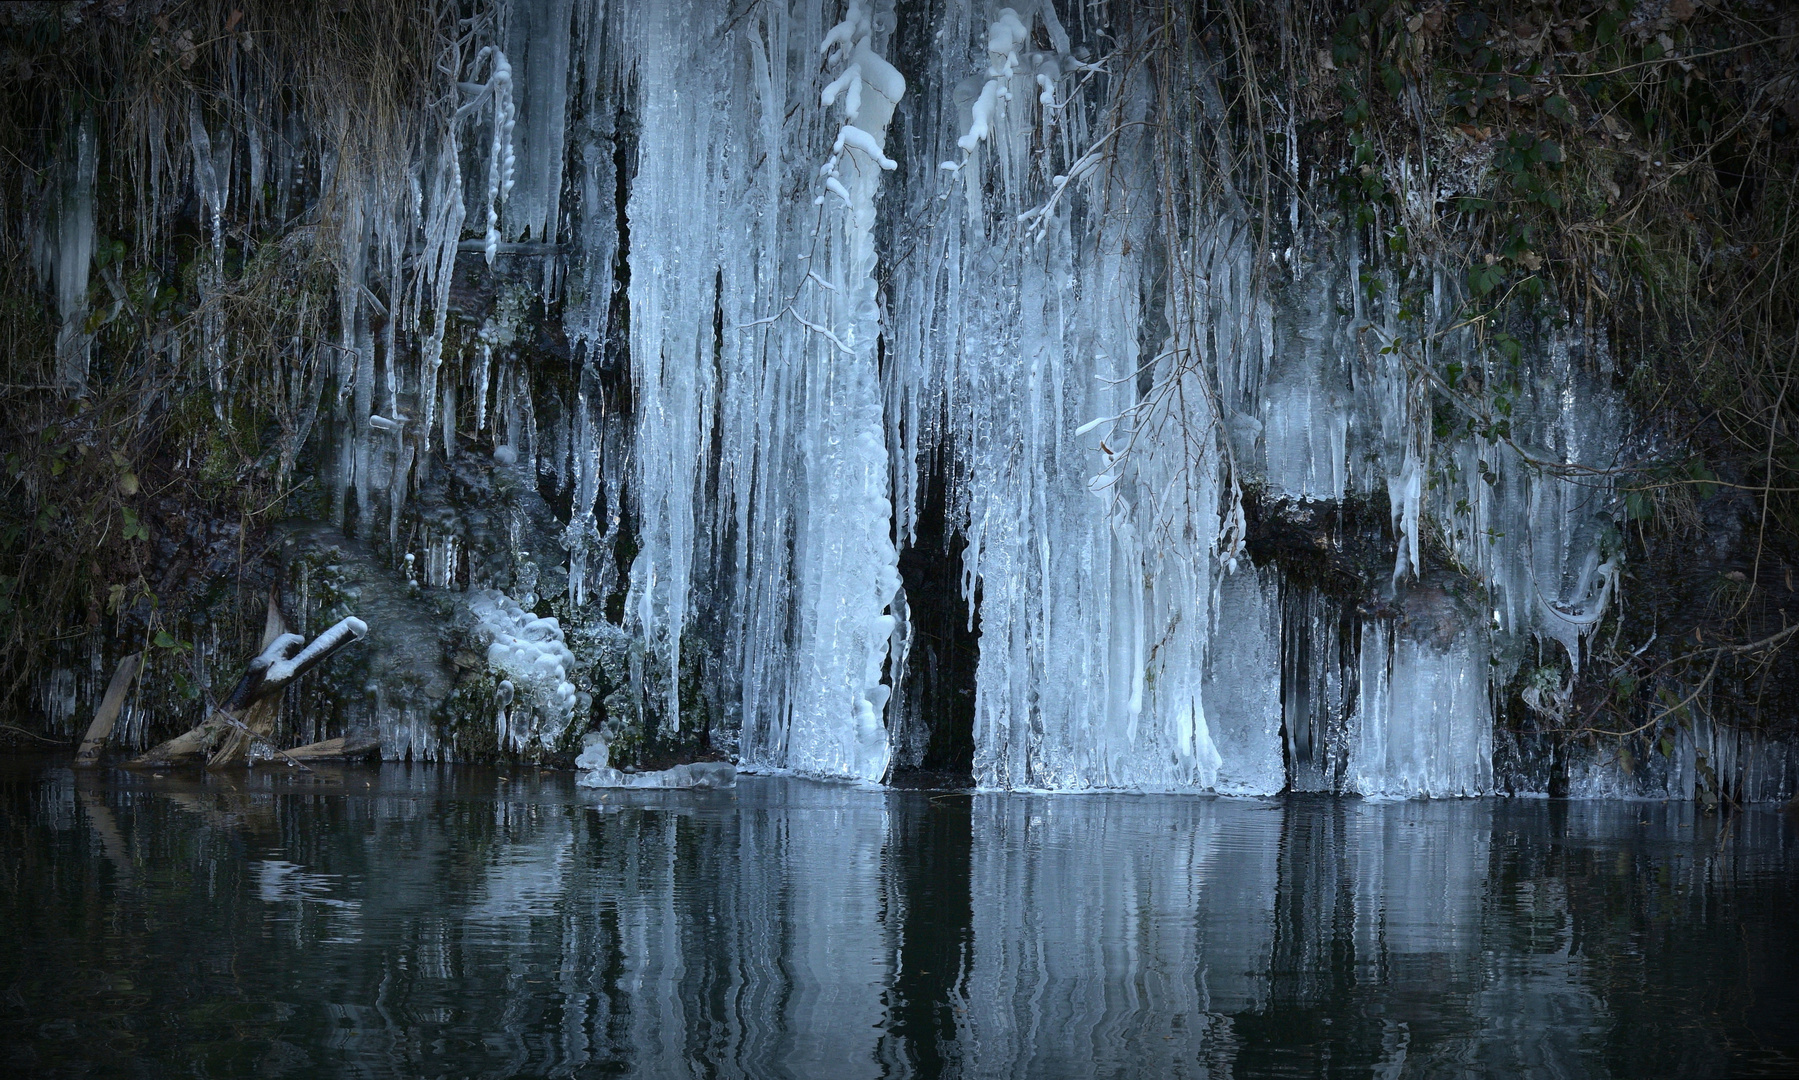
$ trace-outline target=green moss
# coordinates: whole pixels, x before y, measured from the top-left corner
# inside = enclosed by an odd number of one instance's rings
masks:
[[[498,756],[497,701],[498,681],[490,671],[464,673],[453,691],[440,708],[439,721],[453,752],[460,760],[481,762],[494,761]]]

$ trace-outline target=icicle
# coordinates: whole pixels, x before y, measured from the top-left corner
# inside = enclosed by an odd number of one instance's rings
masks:
[[[507,53],[496,57],[496,75],[505,64],[509,79],[518,78],[512,89],[517,128],[508,120],[511,144],[505,152],[509,177],[502,186],[510,192],[503,214],[505,239],[550,244],[556,242],[563,173],[570,34],[571,0],[549,0],[540,4],[515,4],[510,12]],[[542,294],[547,303],[552,293],[547,282]],[[499,241],[491,235],[487,242],[492,245]]]
[[[1395,584],[1407,576],[1415,576],[1422,565],[1420,555],[1420,520],[1423,486],[1423,470],[1416,457],[1408,453],[1399,476],[1388,480],[1388,493],[1395,535],[1399,540],[1398,553],[1393,576]]]
[[[484,58],[490,61],[491,71],[488,83],[474,87],[477,96],[458,115],[490,98],[492,103],[488,180],[486,199],[486,219],[483,249],[488,266],[492,265],[501,242],[500,212],[514,185],[516,160],[513,136],[517,115],[513,94],[512,67],[505,53],[492,45],[479,50],[474,62],[477,66]]]
[[[94,246],[94,190],[97,167],[97,147],[93,115],[84,113],[70,128],[69,137],[73,145],[64,151],[62,191],[56,205],[52,267],[56,311],[61,323],[56,340],[59,380],[66,386],[77,389],[86,385],[89,359],[89,337],[86,327],[89,275]]]
[[[475,428],[476,432],[486,431],[487,427],[487,405],[492,352],[491,346],[482,344],[479,351],[479,360],[475,373],[474,388]]]

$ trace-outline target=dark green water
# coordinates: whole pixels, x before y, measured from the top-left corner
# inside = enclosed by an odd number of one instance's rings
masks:
[[[18,761],[0,766],[0,1076],[788,1076],[805,1077],[1714,1076],[1799,1073],[1799,887],[1792,820],[1762,809],[1719,820],[1680,806],[1629,803],[1252,801],[1146,796],[979,796],[869,791],[750,776],[733,792],[581,793],[568,774],[390,767],[232,780],[99,774]]]

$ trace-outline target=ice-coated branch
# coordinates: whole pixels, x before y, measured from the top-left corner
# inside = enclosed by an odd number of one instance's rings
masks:
[[[304,674],[344,647],[365,637],[369,628],[364,621],[353,616],[345,618],[323,633],[292,659],[280,661],[269,668],[266,682],[283,686]]]
[[[1029,33],[1014,8],[1000,8],[988,28],[989,77],[971,108],[969,128],[958,138],[958,144],[965,153],[961,163],[947,161],[940,164],[941,169],[959,172],[982,141],[991,141],[994,121],[1004,103],[1013,97],[1007,85],[1019,65],[1019,50],[1029,39]],[[1038,81],[1044,92],[1039,98],[1054,101],[1044,75],[1038,75]]]
[[[820,43],[819,54],[824,55],[836,48],[839,57],[852,48],[858,37],[866,37],[872,26],[870,12],[864,9],[858,0],[851,0],[843,20],[830,29]]]
[[[861,175],[863,169],[853,157],[848,162],[851,172],[841,170],[847,151],[857,151],[884,172],[896,169],[898,164],[884,153],[885,130],[895,106],[905,93],[905,80],[895,68],[871,48],[873,13],[858,0],[852,0],[843,20],[827,33],[820,46],[821,54],[830,53],[831,63],[845,63],[845,67],[820,93],[821,106],[829,108],[842,98],[845,119],[834,141],[830,159],[819,169],[826,189],[841,198],[852,214],[872,201],[872,187]],[[873,98],[865,103],[864,90],[872,91]],[[813,202],[823,203],[822,194]]]
[[[854,121],[860,109],[860,99],[862,84],[860,63],[851,63],[842,74],[825,88],[821,95],[821,105],[827,108],[834,104],[838,96],[848,90],[845,99],[845,119]]]
[[[1053,177],[1051,195],[1043,205],[1018,214],[1017,221],[1022,224],[1035,225],[1035,239],[1042,239],[1057,205],[1070,184],[1092,171],[1103,159],[1102,146],[1119,133],[1120,128],[1115,128],[1098,139],[1089,150],[1073,163],[1066,174]]]
[[[300,635],[289,633],[278,636],[248,666],[245,674],[220,708],[227,712],[239,712],[255,702],[272,696],[343,648],[367,635],[368,626],[362,619],[347,617],[322,633],[308,646]]]
[[[809,321],[798,314],[790,306],[788,310],[799,324],[809,330],[819,334],[826,338],[841,351],[847,355],[854,356],[854,351],[827,328]]]
[[[884,153],[881,141],[872,134],[854,125],[847,124],[841,128],[833,147],[833,154],[841,154],[847,148],[853,148],[864,152],[884,170],[889,171],[897,169],[897,162],[887,157]]]

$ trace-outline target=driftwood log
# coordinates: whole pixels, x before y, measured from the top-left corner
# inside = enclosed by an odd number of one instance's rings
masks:
[[[110,739],[112,731],[121,712],[127,695],[142,665],[143,652],[130,653],[121,660],[76,755],[75,767],[88,768],[99,764],[100,757]]]
[[[347,753],[340,739],[284,752],[275,748],[272,740],[279,715],[281,696],[285,688],[343,648],[367,635],[367,624],[354,617],[345,618],[307,644],[302,636],[287,632],[278,609],[272,602],[263,638],[263,651],[252,661],[232,692],[198,726],[157,746],[127,764],[132,767],[163,766],[192,763],[203,759],[209,769],[247,765],[252,752],[299,761],[304,757],[316,760],[356,756],[357,747]],[[327,750],[327,743],[339,744]]]

